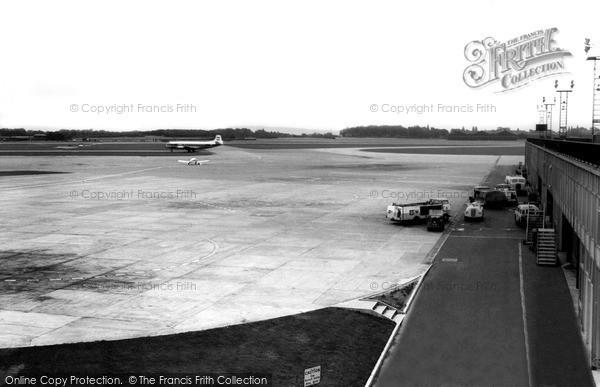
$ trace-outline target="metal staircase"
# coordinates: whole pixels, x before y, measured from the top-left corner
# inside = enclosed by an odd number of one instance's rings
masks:
[[[557,255],[555,239],[555,229],[539,228],[537,234],[537,265],[557,265]]]
[[[526,244],[530,244],[533,243],[532,233],[534,229],[540,229],[544,227],[544,212],[542,211],[529,210],[527,218],[526,229]]]

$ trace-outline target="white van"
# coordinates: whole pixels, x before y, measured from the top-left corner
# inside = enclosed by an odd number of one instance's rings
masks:
[[[510,188],[511,189],[518,191],[523,190],[525,190],[526,180],[524,177],[520,176],[515,176],[507,175],[505,178],[505,184],[507,184]]]
[[[520,226],[524,226],[526,224],[527,218],[529,212],[539,212],[540,210],[536,205],[528,204],[520,204],[522,205],[518,205],[514,213],[515,223]]]

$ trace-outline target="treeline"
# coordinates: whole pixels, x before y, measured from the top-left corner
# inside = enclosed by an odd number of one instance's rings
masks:
[[[301,135],[300,136],[296,135],[293,137],[303,137],[318,138],[331,139],[335,139],[335,135],[331,132],[323,133],[319,133],[315,132],[311,134],[304,133]]]
[[[340,135],[344,137],[376,137],[409,138],[447,138],[449,133],[447,129],[438,129],[431,127],[412,126],[410,127],[382,125],[384,126],[367,126],[351,127],[340,131]]]
[[[218,134],[226,141],[251,138],[269,138],[288,137],[292,135],[286,133],[267,131],[263,129],[253,130],[245,128],[232,129],[232,128],[208,130],[184,129],[162,129],[143,131],[128,131],[118,132],[103,130],[97,130],[85,129],[83,130],[63,129],[56,131],[46,131],[18,129],[8,129],[4,128],[0,130],[0,137],[12,137],[33,136],[37,134],[45,134],[46,140],[53,141],[66,141],[78,138],[86,139],[93,138],[112,138],[143,137],[147,136],[162,137],[166,139],[177,138],[206,138],[213,137]]]
[[[27,130],[23,128],[9,129],[5,128],[0,128],[0,136],[6,137],[13,136],[31,136],[37,134],[44,134],[45,132],[37,130],[36,131],[28,130]]]

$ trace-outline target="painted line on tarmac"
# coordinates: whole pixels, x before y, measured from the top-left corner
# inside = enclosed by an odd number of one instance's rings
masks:
[[[453,235],[453,237],[458,238],[474,238],[478,239],[482,238],[491,239],[509,239],[520,240],[523,238],[519,237],[510,237],[494,236],[474,235],[471,236],[467,235]]]
[[[530,387],[533,386],[531,367],[531,359],[527,326],[526,309],[524,289],[524,281],[522,259],[522,250],[521,243],[518,243],[519,261],[520,292],[524,333],[527,364],[528,376],[528,383]]]
[[[262,159],[262,156],[259,156],[251,153],[247,151],[239,150],[238,151],[239,153],[243,153],[250,156],[258,159]]]
[[[213,251],[206,256],[192,261],[190,262],[199,262],[199,260],[209,258],[216,254],[220,248],[220,245],[215,241],[211,239],[207,238],[202,238],[212,243],[213,245]]]
[[[139,170],[131,171],[118,174],[101,176],[93,178],[85,179],[82,182],[93,181],[106,178],[115,177],[131,174],[148,171],[153,170],[160,169],[163,167],[151,167],[153,168],[148,168]]]
[[[360,150],[368,151],[374,148],[378,149],[382,148],[389,149],[442,149],[465,148],[520,148],[523,146],[519,145],[508,144],[506,145],[437,145],[415,146],[396,146],[384,147],[380,146],[364,147]],[[348,149],[358,149],[356,148],[345,148]]]

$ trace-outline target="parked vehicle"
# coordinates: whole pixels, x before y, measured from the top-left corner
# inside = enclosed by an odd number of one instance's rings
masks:
[[[413,221],[411,222],[419,223],[427,218],[427,216],[431,210],[443,210],[443,204],[433,204],[429,201],[425,202],[404,204],[399,204],[393,203],[387,207],[386,217],[392,221],[406,222]]]
[[[470,202],[477,202],[484,203],[486,194],[491,190],[488,186],[482,186],[484,185],[480,186],[476,186],[474,189],[474,195],[470,197]]]
[[[486,193],[484,203],[483,201],[483,206],[487,208],[491,208],[498,209],[506,207],[508,205],[508,201],[505,193],[501,191],[494,190]]]
[[[450,219],[451,205],[448,199],[438,198],[434,198],[427,201],[432,205],[442,205],[443,215],[446,222]]]
[[[500,184],[496,185],[495,190],[503,192],[508,200],[517,200],[517,195],[516,190],[509,188],[511,187],[507,184]]]
[[[525,190],[526,183],[526,179],[522,176],[508,175],[505,178],[505,183],[512,189],[517,191],[517,192]]]
[[[445,215],[446,215],[442,209],[437,209],[433,210],[430,210],[427,219],[427,231],[443,231],[445,227],[446,220]]]
[[[464,220],[468,222],[469,221],[483,221],[484,219],[484,209],[480,202],[474,202],[468,204],[466,209],[464,213]]]
[[[526,224],[527,220],[528,213],[531,211],[539,212],[540,210],[536,205],[530,204],[520,204],[522,205],[518,205],[515,211],[514,216],[516,224],[520,226],[524,226]]]

